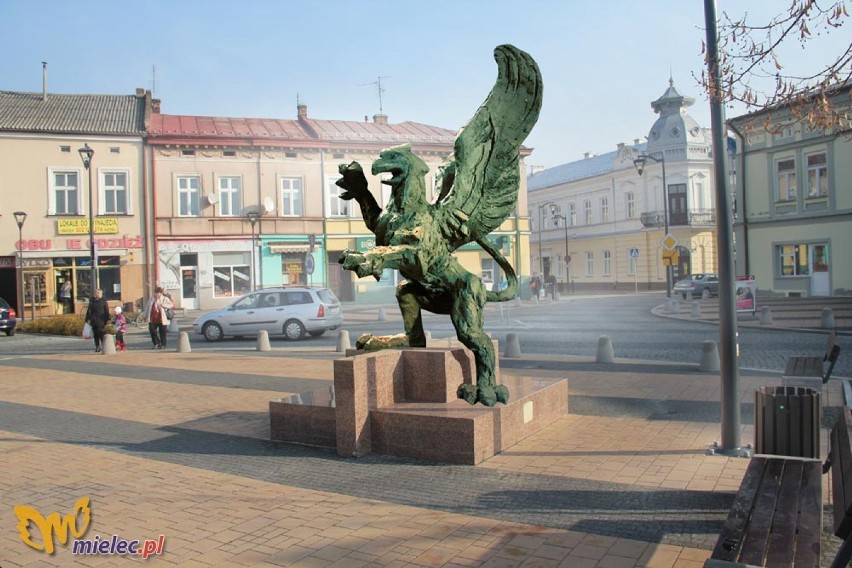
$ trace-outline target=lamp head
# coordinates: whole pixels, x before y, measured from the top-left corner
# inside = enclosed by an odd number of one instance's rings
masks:
[[[13,213],[16,223],[19,229],[22,228],[27,217],[27,213],[22,211],[17,211]]]
[[[84,166],[88,170],[90,167],[92,158],[94,154],[94,150],[86,143],[83,148],[78,149],[78,153],[79,153]]]
[[[247,213],[247,217],[252,226],[254,226],[257,222],[260,216],[259,212],[255,211],[250,211],[252,212]]]
[[[550,202],[549,205],[551,212],[552,215],[556,216],[557,212],[558,214],[560,210],[560,208],[556,203]]]
[[[642,155],[633,160],[634,165],[640,177],[643,173],[646,161],[646,156]]]

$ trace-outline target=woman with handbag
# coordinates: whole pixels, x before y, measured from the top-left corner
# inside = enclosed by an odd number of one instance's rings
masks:
[[[163,287],[156,287],[154,295],[147,300],[145,308],[145,312],[152,341],[154,350],[166,348],[167,340],[167,331],[170,320],[169,316],[174,305],[169,296],[165,294]]]
[[[89,305],[85,317],[85,322],[91,326],[95,347],[95,353],[102,352],[102,345],[104,337],[104,329],[106,324],[110,319],[110,314],[107,302],[103,297],[103,293],[102,289],[96,289],[94,297],[90,299]]]

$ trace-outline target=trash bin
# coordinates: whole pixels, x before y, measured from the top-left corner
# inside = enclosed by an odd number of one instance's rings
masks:
[[[821,404],[819,390],[803,387],[761,387],[755,391],[754,417],[755,421],[755,453],[810,458],[820,458],[820,444]]]

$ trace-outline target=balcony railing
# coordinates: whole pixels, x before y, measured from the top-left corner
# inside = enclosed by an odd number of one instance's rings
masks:
[[[713,210],[693,210],[684,212],[669,212],[669,226],[699,225],[699,226],[716,224],[716,212]],[[653,212],[646,212],[641,214],[641,221],[644,227],[650,227],[657,228],[665,226],[663,211],[655,211]]]

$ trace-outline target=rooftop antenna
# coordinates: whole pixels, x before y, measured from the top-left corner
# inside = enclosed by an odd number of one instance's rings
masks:
[[[378,97],[379,101],[379,114],[383,114],[382,93],[386,91],[382,86],[381,80],[384,79],[391,78],[388,76],[379,76],[375,82],[364,84],[367,85],[375,85],[377,88]]]
[[[156,66],[152,64],[152,97],[156,97]]]

